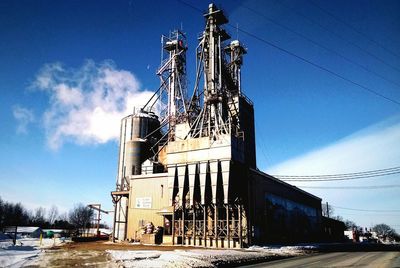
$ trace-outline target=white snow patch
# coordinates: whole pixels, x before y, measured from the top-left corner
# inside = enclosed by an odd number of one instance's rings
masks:
[[[284,254],[293,255],[299,255],[304,254],[305,251],[309,250],[313,250],[317,249],[317,246],[313,245],[308,245],[304,246],[263,246],[265,247],[257,246],[252,246],[245,250],[256,251],[260,251],[266,253],[276,254],[280,255]]]
[[[304,254],[306,249],[312,249],[315,247],[292,246],[294,247],[253,247],[246,249],[226,249],[222,250],[202,249],[178,249],[171,251],[156,251],[158,250],[146,251],[142,250],[136,251],[108,250],[106,251],[116,262],[125,267],[214,267],[219,264],[239,264],[252,261],[272,259],[295,256]]]
[[[42,253],[42,249],[51,247],[59,245],[65,242],[60,239],[52,239],[48,238],[42,239],[42,243],[40,243],[40,240],[36,238],[21,238],[23,239],[18,239],[16,244],[14,247],[12,240],[4,240],[0,241],[0,267],[19,267],[30,264],[33,261]]]

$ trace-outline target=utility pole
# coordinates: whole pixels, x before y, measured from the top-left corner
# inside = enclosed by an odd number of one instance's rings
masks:
[[[329,211],[329,205],[327,201],[326,204],[326,213],[328,218],[330,218]]]
[[[97,222],[96,226],[97,232],[97,237],[101,236],[100,235],[100,230],[101,213],[109,214],[109,211],[102,210],[101,208],[101,204],[89,204],[88,207],[92,209],[97,211],[98,213],[96,221]]]

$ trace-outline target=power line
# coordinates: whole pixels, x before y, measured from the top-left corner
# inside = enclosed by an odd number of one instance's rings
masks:
[[[337,206],[331,205],[332,207],[340,209],[356,211],[371,212],[400,212],[400,210],[371,210],[365,209],[353,208],[349,208]]]
[[[384,60],[365,49],[355,43],[350,41],[338,34],[316,21],[306,16],[299,12],[295,9],[287,5],[282,1],[280,1],[280,4],[291,10],[296,14],[299,16],[304,18],[313,24],[317,25],[319,27],[335,36],[343,41],[348,44],[357,48],[362,51],[369,56],[374,58],[382,63],[387,66],[399,72],[400,72],[400,69],[388,63]]]
[[[240,28],[229,23],[227,25],[257,40],[266,44],[267,45],[277,49],[302,61],[317,68],[345,81],[357,86],[360,88],[365,90],[375,95],[385,99],[395,104],[400,106],[400,102],[396,100],[390,98],[372,89],[352,80],[341,75],[335,72],[309,60],[292,52],[285,49],[254,34]],[[176,0],[195,10],[202,12],[201,10],[186,2],[181,0]]]
[[[284,178],[282,177],[299,178],[325,178],[346,177],[362,176],[367,175],[373,175],[391,172],[395,172],[400,171],[400,166],[396,166],[396,167],[387,168],[383,169],[371,170],[358,172],[348,173],[329,174],[317,175],[275,175],[273,176]]]
[[[368,215],[372,215],[387,216],[394,217],[392,216],[396,217],[400,216],[400,214],[387,214],[383,212],[370,212],[369,210]],[[358,212],[351,213],[345,212],[340,212],[340,214],[339,216],[345,215],[343,216],[350,215],[355,215],[359,216],[361,212],[362,213],[367,213],[364,211],[360,211]]]
[[[265,151],[266,149],[265,142],[264,144],[263,139],[257,139],[257,142],[261,143],[260,144],[260,146],[257,146],[260,148],[263,155],[267,164],[271,161],[269,161],[269,157],[267,157],[267,155]],[[256,127],[260,133],[260,131],[261,131],[259,127],[258,126],[257,122],[255,122],[256,126]]]
[[[309,0],[310,3],[317,8],[323,12],[327,14],[348,27],[371,42],[375,44],[391,54],[397,57],[400,57],[399,55],[388,49],[380,43],[359,30],[350,24],[339,18],[332,13],[318,5],[313,1],[311,0]]]
[[[297,185],[296,187],[302,188],[315,189],[345,189],[343,190],[351,189],[349,190],[356,189],[378,189],[395,188],[399,188],[400,186],[399,184],[395,184],[397,185],[380,185],[362,186],[324,186],[309,186]]]
[[[350,63],[357,66],[365,71],[366,71],[382,79],[399,87],[400,87],[400,84],[395,81],[388,79],[383,76],[356,62],[342,54],[336,51],[317,42],[301,33],[290,28],[285,25],[284,25],[269,17],[262,13],[247,6],[242,4],[241,6],[263,18],[268,21],[294,34],[321,48],[322,48],[336,55]]]
[[[293,178],[295,179],[289,178],[281,178],[278,176],[273,176],[284,181],[289,181],[308,182],[327,181],[342,181],[353,180],[371,178],[385,176],[397,174],[400,174],[400,170],[399,172],[395,172],[391,173],[376,175],[371,175],[365,176],[341,178],[324,179],[314,178],[316,179],[308,178],[305,179],[301,178]]]
[[[398,172],[391,172],[383,174],[369,175],[359,176],[351,177],[347,177],[327,178],[310,178],[312,177],[304,178],[298,177],[294,178],[286,177],[287,178],[282,178],[278,176],[273,176],[275,177],[282,180],[287,181],[299,181],[303,182],[308,181],[339,181],[352,180],[361,179],[378,177],[392,175],[396,174],[400,174],[400,171],[396,171]]]
[[[372,89],[352,80],[341,75],[335,72],[309,60],[305,58],[287,50],[276,45],[256,35],[242,29],[238,28],[239,31],[264,43],[296,58],[317,68],[331,74],[332,75],[359,87],[375,95],[385,99],[400,106],[400,102],[396,100],[390,98]],[[234,27],[230,24],[227,24],[231,27]]]

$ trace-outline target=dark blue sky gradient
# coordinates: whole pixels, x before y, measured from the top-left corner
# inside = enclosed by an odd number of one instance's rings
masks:
[[[48,96],[28,89],[42,65],[58,61],[69,68],[79,68],[87,58],[99,62],[111,59],[118,68],[134,73],[144,88],[155,90],[160,84],[155,72],[160,62],[160,35],[182,26],[188,37],[188,69],[189,89],[193,89],[195,54],[198,33],[204,29],[204,19],[200,13],[179,1],[91,1],[0,1],[0,90],[1,94],[0,119],[1,123],[0,142],[0,160],[1,180],[15,179],[21,182],[28,181],[54,185],[54,189],[64,188],[68,184],[73,186],[68,190],[85,196],[92,187],[105,201],[109,196],[108,191],[113,188],[117,165],[117,143],[92,146],[83,146],[67,143],[56,153],[46,148],[45,133],[40,124],[30,125],[29,135],[15,135],[16,122],[12,114],[12,106],[18,105],[32,109],[39,115],[48,107]],[[368,126],[400,114],[400,106],[381,98],[240,32],[238,36],[248,49],[244,62],[242,74],[244,92],[254,102],[256,114],[256,135],[258,167],[263,169],[314,149],[327,145]],[[253,9],[327,47],[388,79],[400,84],[400,1],[314,1],[318,5],[365,34],[399,56],[395,56],[314,6],[309,0],[289,1],[236,1],[216,1],[226,12],[232,24],[259,37],[395,100],[400,102],[400,87],[386,81],[270,22],[244,7]],[[43,203],[42,193],[35,196],[25,188],[22,193],[39,204]],[[209,1],[187,1],[194,6],[205,11]],[[312,19],[336,34],[328,32],[301,16]],[[236,29],[226,26],[227,31],[236,39]],[[59,200],[67,200],[68,193],[61,192]],[[365,51],[383,60],[386,64],[369,55]],[[14,190],[9,184],[5,190]],[[364,52],[351,43],[363,48]]]

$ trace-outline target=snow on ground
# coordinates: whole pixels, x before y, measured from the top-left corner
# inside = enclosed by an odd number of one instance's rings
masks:
[[[28,246],[9,246],[9,247],[1,249],[0,252],[0,267],[20,267],[30,261],[39,256],[40,252],[40,249],[35,249],[34,247]]]
[[[246,249],[226,249],[222,250],[202,249],[182,249],[170,251],[151,251],[141,250],[137,251],[107,250],[107,251],[117,263],[125,267],[213,267],[223,265],[235,264],[235,265],[258,261],[262,261],[271,260],[295,256],[303,254],[308,250],[313,248],[307,247],[300,247],[253,247]]]
[[[17,240],[15,247],[11,239],[0,240],[0,267],[20,267],[28,264],[39,256],[44,248],[48,248],[54,246],[59,245],[64,242],[59,239],[52,239],[48,238],[42,239],[42,243],[40,243],[40,240],[36,238],[22,238]]]
[[[246,250],[257,251],[268,252],[272,254],[283,254],[296,255],[300,255],[304,254],[305,251],[316,250],[318,247],[318,245],[314,245],[294,246],[281,246],[277,245],[279,246],[263,246],[265,247],[255,246],[250,247]]]

